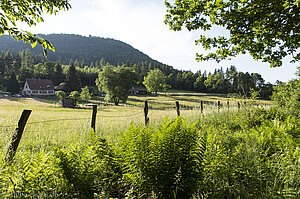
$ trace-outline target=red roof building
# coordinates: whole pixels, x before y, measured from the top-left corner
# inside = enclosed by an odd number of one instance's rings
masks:
[[[22,91],[22,95],[27,96],[51,96],[55,95],[54,90],[53,82],[51,80],[45,79],[26,79],[23,90]]]

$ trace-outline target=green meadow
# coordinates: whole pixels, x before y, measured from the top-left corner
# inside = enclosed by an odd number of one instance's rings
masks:
[[[1,135],[0,146],[1,150],[0,198],[297,198],[300,193],[300,162],[299,138],[300,124],[299,119],[285,113],[274,107],[270,101],[228,98],[224,95],[220,95],[174,91],[155,96],[129,96],[128,103],[115,106],[105,102],[100,96],[89,101],[98,105],[96,124],[96,132],[91,131],[92,108],[82,103],[76,108],[62,108],[56,99],[10,98],[0,98],[0,131]],[[21,113],[25,109],[32,110],[15,157],[13,162],[5,162],[4,158]],[[148,100],[150,124],[145,128],[143,104]],[[179,101],[181,117],[177,117],[175,101]],[[201,100],[205,107],[201,114]],[[220,109],[217,105],[220,100]],[[241,107],[236,107],[239,102]]]

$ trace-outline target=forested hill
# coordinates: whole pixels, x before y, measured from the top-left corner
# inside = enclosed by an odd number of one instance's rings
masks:
[[[78,35],[64,34],[51,34],[47,35],[38,35],[49,41],[54,45],[56,52],[54,53],[50,50],[48,50],[48,59],[51,61],[57,61],[60,59],[64,64],[68,64],[71,59],[74,61],[78,58],[78,61],[84,61],[85,65],[90,65],[91,62],[95,62],[104,58],[108,62],[113,65],[117,65],[128,61],[132,61],[135,63],[146,61],[149,62],[157,62],[145,54],[134,48],[128,44],[124,43],[124,42],[112,39],[97,37],[86,37]],[[29,43],[25,44],[21,41],[17,41],[13,40],[10,36],[4,35],[0,37],[0,52],[4,50],[10,50],[15,54],[24,49],[29,48],[32,53],[36,54],[40,54],[43,52],[41,46],[37,46],[32,49]]]

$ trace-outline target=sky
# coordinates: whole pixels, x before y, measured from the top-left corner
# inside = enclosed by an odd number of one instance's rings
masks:
[[[141,51],[151,57],[151,58],[180,70],[191,70],[193,73],[199,70],[203,71],[212,72],[216,69],[223,67],[224,70],[234,64],[238,71],[261,74],[264,79],[268,82],[273,83],[277,80],[285,82],[296,77],[295,75],[296,69],[299,64],[293,64],[289,63],[289,58],[283,60],[283,66],[278,68],[270,68],[268,64],[253,60],[250,55],[240,55],[235,58],[217,63],[215,61],[201,62],[195,61],[196,53],[205,53],[201,46],[196,46],[195,41],[203,33],[209,36],[226,35],[228,33],[220,28],[215,28],[208,32],[196,31],[191,32],[184,30],[175,32],[170,29],[164,22],[166,11],[164,0],[71,0],[71,4],[72,8],[68,11],[60,11],[57,16],[47,15],[44,16],[44,23],[41,23],[34,27],[29,27],[22,24],[20,28],[36,33],[48,34],[57,33],[76,34],[86,36],[91,35],[106,38],[110,38],[122,41]]]

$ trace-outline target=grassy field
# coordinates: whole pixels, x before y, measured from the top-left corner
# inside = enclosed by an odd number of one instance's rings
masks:
[[[96,135],[92,134],[90,126],[92,113],[92,107],[82,104],[77,108],[61,108],[56,99],[8,98],[0,98],[0,159],[3,160],[9,143],[23,109],[32,110],[13,164],[0,161],[0,198],[14,198],[21,194],[29,198],[44,198],[36,195],[55,198],[249,198],[296,198],[300,195],[299,138],[300,126],[299,119],[280,111],[276,107],[256,109],[257,105],[269,107],[272,103],[268,101],[259,101],[230,99],[223,95],[212,95],[188,92],[173,91],[159,96],[130,96],[127,103],[114,106],[104,102],[102,98],[95,98],[90,101],[99,104],[96,125]],[[150,125],[145,129],[143,107],[145,99],[149,102],[149,111]],[[182,117],[176,118],[175,101],[180,101]],[[204,111],[202,115],[199,107],[202,100],[204,104]],[[217,101],[223,105],[218,111]],[[236,108],[238,102],[242,105],[240,109]],[[229,100],[230,109],[226,108]]]
[[[0,147],[3,156],[9,142],[22,112],[22,110],[27,109],[32,110],[19,150],[28,149],[32,150],[45,149],[54,145],[68,145],[76,142],[80,143],[85,141],[89,131],[91,122],[92,108],[87,106],[82,106],[73,109],[67,108],[61,108],[57,99],[29,98],[18,98],[11,97],[0,99],[0,132],[1,134]],[[95,98],[90,102],[99,103],[96,124],[96,130],[97,134],[110,140],[116,142],[121,133],[133,123],[140,125],[144,125],[144,119],[143,106],[146,99],[149,104],[149,111],[150,125],[153,126],[160,123],[165,117],[176,118],[175,101],[180,101],[181,113],[184,118],[188,117],[192,121],[196,121],[201,117],[200,106],[200,102],[204,101],[204,115],[208,113],[218,112],[217,101],[220,101],[223,106],[219,111],[228,111],[226,103],[230,101],[230,111],[237,111],[237,100],[242,104],[242,100],[230,99],[223,95],[216,95],[178,91],[172,91],[165,94],[163,93],[158,96],[129,96],[128,102],[119,106],[111,106],[106,104],[102,97]],[[258,101],[260,105],[270,104],[270,101]]]

